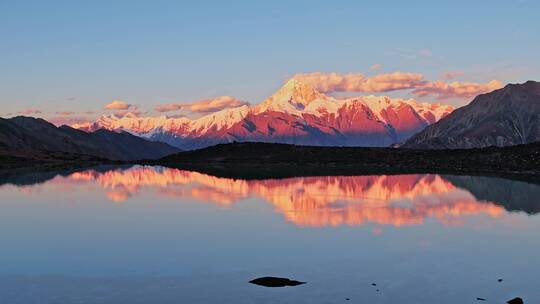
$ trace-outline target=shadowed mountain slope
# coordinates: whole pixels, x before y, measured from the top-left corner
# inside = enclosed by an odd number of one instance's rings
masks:
[[[468,105],[458,109],[439,121],[410,138],[403,147],[411,148],[435,149],[478,148],[492,146],[507,146],[519,144],[523,144],[540,141],[540,82],[529,81],[523,84],[510,84],[503,88],[486,94],[479,95]]]
[[[116,132],[104,130],[89,133],[66,126],[57,127],[43,119],[19,116],[9,119],[0,119],[0,148],[4,155],[32,155],[39,159],[39,154],[45,157],[53,152],[61,152],[73,155],[86,155],[104,159],[119,160],[154,159],[162,157],[179,151],[178,149],[163,143],[149,141],[125,132]]]

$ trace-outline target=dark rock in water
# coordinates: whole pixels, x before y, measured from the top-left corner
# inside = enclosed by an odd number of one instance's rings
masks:
[[[377,286],[377,284],[375,283],[370,284],[373,286]]]
[[[476,300],[481,301],[486,301],[486,299],[478,297],[477,296]]]
[[[250,281],[249,283],[251,283],[257,285],[268,287],[279,287],[292,286],[296,286],[307,283],[288,279],[287,278],[271,277],[262,277]]]
[[[521,298],[517,297],[511,300],[507,301],[508,304],[524,304],[523,300]]]
[[[344,299],[347,301],[348,301],[351,299],[349,298]]]
[[[498,279],[498,282],[502,282],[504,280],[502,279]]]

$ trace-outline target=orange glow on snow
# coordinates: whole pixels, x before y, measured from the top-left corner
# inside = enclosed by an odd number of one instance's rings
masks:
[[[276,212],[283,215],[286,220],[299,226],[314,227],[346,225],[361,225],[367,223],[397,226],[420,224],[428,218],[434,218],[446,225],[460,225],[464,216],[483,214],[493,217],[501,216],[503,208],[489,202],[479,202],[468,191],[458,188],[438,175],[352,176],[318,177],[305,177],[248,181],[216,177],[200,173],[168,168],[134,167],[127,169],[116,169],[103,172],[93,171],[79,172],[66,177],[70,182],[95,182],[106,190],[106,196],[113,202],[124,202],[145,189],[153,190],[158,195],[168,197],[190,199],[226,206],[230,206],[242,199],[253,197],[261,198],[274,206]]]

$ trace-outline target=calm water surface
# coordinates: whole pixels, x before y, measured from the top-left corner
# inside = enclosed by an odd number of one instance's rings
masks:
[[[540,216],[540,185],[497,178],[431,175],[312,177],[247,181],[215,177],[199,173],[166,168],[165,167],[98,168],[78,172],[40,173],[0,177],[0,303],[360,303],[478,303],[476,297],[486,298],[492,303],[501,303],[519,295],[529,303],[540,303]],[[246,283],[251,279],[269,274],[309,282],[298,287],[266,288]]]

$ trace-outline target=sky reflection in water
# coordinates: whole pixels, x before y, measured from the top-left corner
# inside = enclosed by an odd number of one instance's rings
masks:
[[[305,286],[288,292],[286,302],[324,303],[342,295],[382,303],[390,303],[398,300],[423,301],[439,300],[442,293],[456,292],[447,296],[448,303],[483,295],[502,298],[515,293],[537,300],[540,295],[532,285],[540,267],[540,243],[537,239],[540,186],[506,179],[481,177],[426,175],[307,177],[261,180],[242,180],[216,177],[200,173],[160,167],[97,168],[78,172],[48,173],[0,178],[0,235],[3,246],[0,280],[20,293],[10,298],[15,304],[32,285],[43,298],[72,294],[76,299],[99,303],[90,290],[98,287],[105,300],[110,293],[107,289],[124,290],[118,301],[134,301],[136,289],[157,295],[164,302],[182,300],[209,304],[222,297],[237,302],[239,293],[246,295],[244,302],[269,303],[282,298],[274,293],[267,294],[242,284],[257,276],[280,275],[307,281]],[[383,298],[355,284],[368,286],[375,279],[386,289]],[[505,276],[505,287],[497,289],[488,284],[500,276]],[[160,279],[176,287],[166,291],[155,286]],[[214,297],[198,292],[205,289],[214,292]]]
[[[306,177],[250,181],[216,177],[200,173],[168,168],[134,167],[127,169],[114,169],[103,172],[92,170],[72,173],[67,176],[59,176],[47,181],[46,186],[54,186],[56,192],[71,192],[75,189],[97,192],[102,192],[109,201],[118,204],[128,203],[131,198],[148,192],[158,197],[166,197],[182,199],[191,199],[223,206],[229,206],[249,198],[261,199],[273,206],[275,211],[283,215],[286,220],[299,226],[314,227],[346,225],[361,225],[368,222],[396,226],[420,224],[427,218],[432,217],[444,224],[459,224],[464,216],[484,214],[493,217],[498,217],[504,212],[504,208],[494,202],[478,199],[467,190],[457,187],[449,180],[437,175],[352,176]],[[39,186],[20,187],[22,192],[30,193],[40,191]]]

